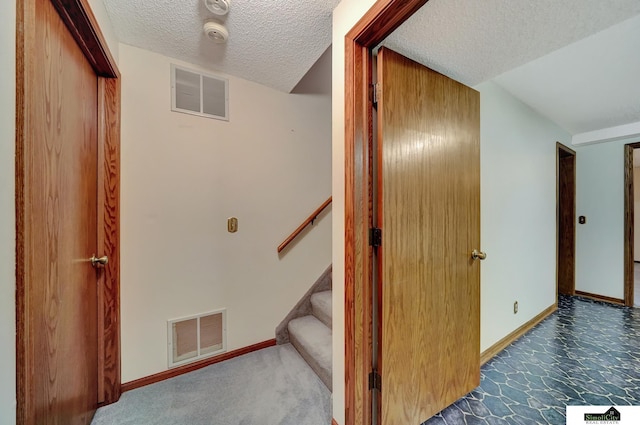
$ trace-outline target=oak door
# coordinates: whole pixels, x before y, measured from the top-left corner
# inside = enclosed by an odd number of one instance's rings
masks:
[[[24,405],[20,408],[26,424],[84,425],[90,423],[97,406],[97,273],[89,259],[97,248],[97,76],[49,0],[35,0],[34,4],[36,24],[34,53],[30,94],[26,101],[31,103],[28,115],[28,148],[25,154],[25,208],[27,219],[25,226],[25,318],[26,322],[25,348],[27,375],[25,385]]]
[[[472,251],[480,248],[480,230],[479,93],[386,48],[378,52],[378,168],[377,172],[378,224],[383,234],[380,251],[380,346],[378,367],[381,377],[381,424],[386,425],[418,425],[479,385],[480,369],[479,337],[480,275],[479,261],[472,259]]]

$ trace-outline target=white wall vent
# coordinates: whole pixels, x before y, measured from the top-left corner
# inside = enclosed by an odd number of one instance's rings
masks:
[[[171,64],[171,77],[172,111],[191,114],[200,116],[229,121],[228,101],[229,83],[227,79],[190,70]]]
[[[168,320],[168,368],[178,366],[218,354],[226,351],[226,308],[214,311],[176,319]]]

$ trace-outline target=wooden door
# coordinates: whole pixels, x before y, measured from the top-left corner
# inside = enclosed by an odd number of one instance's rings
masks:
[[[418,425],[479,385],[480,370],[479,323],[480,263],[471,258],[472,249],[480,249],[480,232],[479,93],[383,47],[378,54],[378,81],[380,85],[378,105],[378,224],[382,231],[380,283],[381,291],[380,355],[379,370],[381,377],[381,424],[386,425]]]
[[[97,407],[98,376],[97,331],[97,273],[89,261],[92,254],[97,254],[97,89],[97,76],[49,0],[34,1],[35,13],[35,45],[39,47],[32,53],[33,63],[30,97],[26,98],[33,112],[27,116],[30,149],[25,156],[25,209],[28,217],[25,226],[25,273],[26,367],[31,371],[25,379],[24,423],[72,425],[89,424]]]
[[[557,288],[558,294],[574,295],[575,291],[575,239],[576,235],[575,214],[576,210],[575,199],[576,172],[575,167],[575,152],[559,143],[557,147],[558,173],[558,222],[557,226],[558,240],[557,265]]]

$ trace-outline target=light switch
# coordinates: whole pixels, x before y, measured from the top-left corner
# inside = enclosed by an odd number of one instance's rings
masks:
[[[233,233],[237,232],[238,228],[238,219],[235,217],[229,217],[227,222],[228,232]]]

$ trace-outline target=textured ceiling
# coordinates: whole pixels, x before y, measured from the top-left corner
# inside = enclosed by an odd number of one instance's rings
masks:
[[[340,0],[269,1],[231,0],[230,12],[226,17],[218,18],[206,9],[202,0],[103,0],[117,36],[120,42],[149,50],[263,84],[287,92],[291,91],[331,43],[331,13]],[[216,19],[225,23],[229,31],[229,43],[219,45],[212,42],[203,34],[203,23],[209,19]]]
[[[481,1],[459,0],[431,0],[382,43],[384,45],[407,54],[416,60],[468,85],[475,85],[609,27],[640,13],[640,0],[616,0],[612,1],[594,0],[485,0]]]
[[[640,0],[431,0],[382,43],[442,73],[471,86],[493,80],[566,130],[573,134],[640,121]],[[122,42],[253,81],[287,92],[291,92],[331,43],[331,13],[340,0],[266,1],[232,0],[229,16],[219,19],[229,27],[230,39],[226,45],[213,44],[202,32],[202,25],[207,19],[216,18],[204,6],[202,0],[103,0],[118,38]]]
[[[640,40],[639,36],[640,21],[631,18],[640,13],[640,0],[536,0],[486,0],[480,1],[458,0],[431,0],[382,43],[442,73],[471,86],[493,79],[516,96],[573,134],[632,122],[640,121]]]
[[[555,121],[559,125],[573,134],[581,133],[640,121],[640,15],[592,36],[570,45],[499,76],[494,80],[499,84],[534,108]]]

